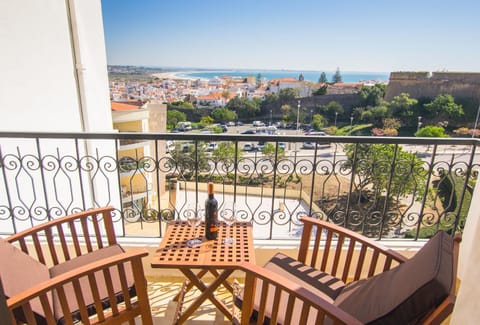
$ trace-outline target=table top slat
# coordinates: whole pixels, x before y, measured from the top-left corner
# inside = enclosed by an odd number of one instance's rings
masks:
[[[222,268],[234,268],[238,263],[245,262],[255,263],[255,257],[252,233],[252,225],[247,222],[237,222],[232,226],[228,226],[224,223],[220,223],[218,238],[214,240],[207,241],[204,236],[205,232],[205,226],[203,223],[199,226],[195,228],[189,225],[184,221],[177,220],[170,223],[157,251],[152,259],[151,266],[155,268],[201,267],[206,267],[210,266]],[[187,247],[187,241],[198,237],[202,237],[202,243],[195,247]],[[222,238],[233,237],[236,243],[229,245],[222,243]]]

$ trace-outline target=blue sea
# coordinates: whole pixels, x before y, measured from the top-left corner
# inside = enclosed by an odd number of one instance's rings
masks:
[[[268,80],[280,78],[293,78],[298,79],[299,75],[303,74],[305,80],[314,82],[318,82],[322,71],[305,71],[283,70],[198,70],[194,71],[187,71],[179,72],[177,75],[184,77],[206,79],[213,79],[213,78],[225,75],[239,77],[256,76],[259,74]],[[344,82],[349,83],[363,81],[389,81],[389,72],[344,72],[340,71]],[[335,73],[334,71],[325,71],[329,82],[332,80]]]

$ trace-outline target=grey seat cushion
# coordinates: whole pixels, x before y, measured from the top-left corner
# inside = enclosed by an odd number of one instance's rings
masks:
[[[333,303],[335,298],[339,295],[345,284],[342,281],[326,273],[306,265],[288,256],[281,253],[276,253],[263,267],[273,272],[298,284],[298,285],[311,291],[328,302]],[[277,322],[283,324],[286,318],[285,312],[288,302],[289,297],[286,293],[282,293],[278,309],[279,311]],[[259,280],[256,285],[256,289],[254,305],[255,310],[252,319],[256,320],[258,310],[260,305],[262,284],[263,281]],[[271,287],[268,292],[266,303],[266,315],[268,319],[272,316],[271,307],[273,305],[274,293]],[[294,306],[291,322],[293,324],[298,324],[301,314],[301,306],[297,301]],[[315,324],[316,313],[311,313],[306,324]],[[241,309],[241,298],[237,300],[237,304]]]
[[[453,281],[453,238],[443,231],[438,233],[432,238],[416,253],[414,257],[394,268],[370,278],[348,284],[336,298],[334,304],[366,324],[414,324],[430,311],[442,302],[449,294]]]
[[[5,240],[0,237],[0,273],[6,297],[11,297],[42,282],[50,279],[49,271],[47,267]],[[31,302],[31,307],[35,314],[35,316],[39,322],[44,315],[40,301],[37,299]],[[19,311],[15,313],[19,319],[23,319],[23,312]],[[52,299],[51,294],[46,294],[51,303]]]
[[[50,276],[54,277],[75,269],[86,264],[101,260],[101,259],[113,256],[124,252],[123,248],[117,244],[88,253],[50,268]],[[80,284],[87,309],[89,309],[89,314],[95,313],[93,296],[89,284],[88,277],[81,277]],[[73,285],[69,284],[64,287],[68,305],[71,312],[75,319],[79,317],[78,312],[78,305],[76,301]],[[100,297],[106,298],[104,304],[108,304],[108,294],[104,277],[103,272],[96,272],[95,277]],[[116,267],[111,267],[110,270],[114,291],[115,293],[120,294],[122,290],[119,275]],[[53,293],[53,303],[56,319],[62,319],[63,315],[59,298],[56,292]],[[125,270],[127,279],[127,284],[129,288],[133,289],[134,282],[130,264],[126,264]],[[117,301],[122,301],[124,298],[117,295]],[[135,295],[134,290],[130,290],[131,296]]]

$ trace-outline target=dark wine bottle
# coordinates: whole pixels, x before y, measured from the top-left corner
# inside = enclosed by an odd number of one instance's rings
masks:
[[[205,233],[207,240],[216,240],[218,236],[218,218],[217,214],[218,208],[218,203],[214,196],[214,186],[212,182],[208,182],[208,198],[205,202],[205,219],[206,233]]]

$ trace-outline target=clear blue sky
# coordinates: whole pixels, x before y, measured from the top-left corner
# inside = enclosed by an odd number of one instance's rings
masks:
[[[480,71],[480,0],[474,0],[367,0],[335,0],[331,1],[309,0],[244,0],[240,1],[222,0],[101,0],[102,6],[108,63],[122,65],[145,65],[167,67],[278,69],[332,71],[339,67],[341,71],[387,72],[400,70],[425,71]]]

